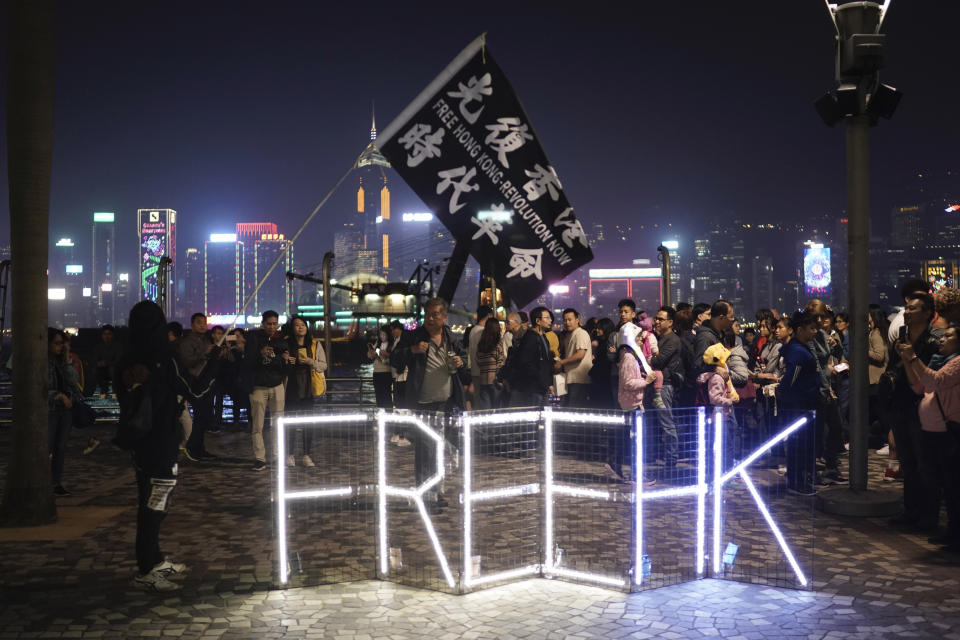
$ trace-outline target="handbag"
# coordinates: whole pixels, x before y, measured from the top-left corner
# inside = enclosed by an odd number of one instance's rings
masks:
[[[311,383],[313,396],[323,396],[326,392],[326,381],[323,373],[312,368],[311,373]]]
[[[91,427],[95,425],[97,417],[96,411],[88,404],[82,400],[77,400],[72,403],[71,413],[72,415],[72,424],[75,428],[82,429]]]

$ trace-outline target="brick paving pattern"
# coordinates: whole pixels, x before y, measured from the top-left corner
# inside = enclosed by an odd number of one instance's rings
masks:
[[[183,463],[172,509],[164,524],[162,547],[168,555],[191,566],[180,591],[169,594],[144,593],[132,587],[136,489],[125,455],[106,444],[113,427],[99,424],[93,432],[105,442],[88,456],[81,455],[89,432],[73,432],[63,484],[74,493],[57,504],[80,508],[125,507],[119,514],[101,508],[107,518],[76,539],[6,541],[0,529],[0,640],[19,638],[339,638],[357,640],[372,638],[693,638],[711,636],[749,639],[774,638],[960,638],[960,557],[942,553],[922,535],[892,528],[883,520],[844,519],[816,512],[812,589],[798,590],[714,579],[698,580],[631,594],[552,580],[528,580],[460,596],[361,578],[369,574],[371,553],[341,521],[342,547],[325,551],[335,558],[356,557],[354,567],[308,576],[312,582],[355,577],[355,582],[279,589],[273,585],[274,517],[271,474],[250,472],[249,435],[229,432],[208,436],[209,448],[223,457],[210,464]],[[0,478],[10,454],[10,431],[0,429]],[[871,453],[871,478],[880,478],[883,460]],[[355,521],[356,530],[366,531],[365,519]]]

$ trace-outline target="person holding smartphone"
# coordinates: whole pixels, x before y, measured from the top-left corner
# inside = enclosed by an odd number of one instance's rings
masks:
[[[914,356],[926,366],[939,350],[938,340],[929,332],[934,313],[932,296],[925,293],[914,293],[907,296],[903,318],[905,323],[899,330],[890,366],[897,368],[890,410],[894,438],[904,482],[904,513],[891,520],[891,524],[908,526],[923,531],[928,531],[936,527],[938,504],[934,499],[933,488],[928,486],[923,473],[923,453],[922,430],[918,412],[921,396],[912,388],[905,367],[905,361],[901,355],[907,345],[911,347],[913,360]]]

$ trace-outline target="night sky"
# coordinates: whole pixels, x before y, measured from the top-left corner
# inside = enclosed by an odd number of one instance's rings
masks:
[[[326,3],[153,3],[57,2],[57,76],[51,237],[76,236],[81,251],[88,251],[92,211],[116,211],[121,242],[120,266],[135,269],[135,209],[167,206],[180,212],[179,251],[239,221],[276,221],[287,235],[292,233],[366,146],[373,100],[380,130],[472,39],[486,30],[488,46],[514,86],[582,222],[607,224],[674,219],[687,239],[705,221],[736,217],[757,221],[839,213],[844,205],[844,130],[824,126],[812,108],[813,101],[833,86],[833,29],[822,1],[761,2],[699,2],[565,3]],[[890,49],[882,79],[906,94],[895,117],[873,130],[873,217],[885,220],[891,206],[913,198],[916,173],[954,168],[960,137],[957,32],[960,3],[894,0],[884,26]],[[346,219],[355,202],[355,185],[347,182],[296,246],[300,265],[316,262],[332,245],[331,228]],[[395,178],[393,212],[423,208]],[[0,243],[9,238],[4,132]]]

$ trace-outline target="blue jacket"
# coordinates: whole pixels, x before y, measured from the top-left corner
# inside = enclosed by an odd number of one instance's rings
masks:
[[[815,357],[808,347],[796,340],[791,340],[779,350],[784,363],[785,370],[778,388],[781,404],[785,410],[792,410],[799,411],[816,409],[822,378],[818,369]]]

